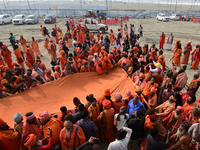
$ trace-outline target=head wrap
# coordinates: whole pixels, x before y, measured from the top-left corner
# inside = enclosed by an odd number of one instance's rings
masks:
[[[66,51],[62,50],[60,51],[60,55],[65,54],[65,52]]]
[[[107,108],[107,109],[111,107],[111,102],[108,100],[107,99],[103,100],[103,104],[102,102],[103,107]]]
[[[29,134],[24,142],[24,144],[26,147],[30,147],[35,146],[37,138],[36,137],[34,134]]]
[[[58,71],[59,67],[60,69],[59,65],[57,65],[54,67],[55,71]]]
[[[156,118],[156,113],[155,113],[151,115],[149,115],[149,118],[152,119]]]
[[[161,67],[161,64],[160,63],[156,63],[156,67],[159,68]]]
[[[122,96],[120,93],[117,92],[113,94],[116,101],[117,101],[121,100]]]
[[[135,91],[137,92],[141,92],[142,90],[140,86],[136,86]]]
[[[0,125],[1,127],[4,123],[4,120],[0,118]]]
[[[143,77],[141,78],[145,79],[145,75],[142,73],[140,73],[139,77]]]
[[[129,89],[127,90],[126,91],[127,96],[131,96],[131,92]]]
[[[53,42],[53,39],[51,38],[50,37],[49,42]]]
[[[184,111],[183,107],[179,106],[177,106],[177,110],[178,108],[181,112],[185,112]]]
[[[181,40],[177,40],[177,42],[181,43]]]
[[[31,119],[35,118],[35,115],[33,114],[29,116],[25,116],[27,120],[31,120]]]
[[[153,87],[152,87],[150,91],[153,93],[156,93],[157,92],[157,88]]]
[[[119,48],[118,46],[117,51],[120,51],[120,47]]]
[[[42,121],[47,121],[51,119],[51,115],[46,111],[45,111],[40,114],[39,115],[39,119]]]
[[[106,89],[104,92],[104,96],[110,96],[110,89]]]
[[[24,35],[20,35],[20,38],[24,37],[22,36]]]
[[[82,61],[82,62],[84,66],[87,62],[84,58]]]
[[[94,56],[98,56],[98,53],[94,53]]]
[[[188,43],[192,43],[192,41],[188,41]]]
[[[13,120],[17,123],[19,123],[21,121],[22,117],[21,113],[18,113],[14,115]]]

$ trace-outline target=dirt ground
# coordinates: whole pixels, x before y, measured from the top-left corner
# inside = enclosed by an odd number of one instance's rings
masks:
[[[144,35],[141,39],[140,44],[142,46],[146,43],[148,43],[150,47],[154,42],[158,48],[159,46],[159,38],[162,31],[166,34],[166,41],[170,33],[173,33],[174,37],[174,41],[173,46],[174,48],[175,42],[176,40],[180,39],[183,47],[188,41],[192,41],[192,45],[194,49],[196,43],[200,43],[200,24],[196,24],[192,22],[176,21],[164,22],[158,21],[155,19],[131,19],[127,24],[129,27],[129,24],[134,24],[136,28],[136,33],[138,33],[138,28],[140,24],[143,26],[144,30]],[[11,25],[13,24],[1,25],[0,28],[1,33],[0,36],[0,41],[1,41],[7,45],[8,45],[10,50],[12,51],[13,50],[11,46],[10,45],[8,38],[9,38],[9,33],[12,32],[16,37],[16,39],[19,39],[19,35],[21,35],[22,34],[27,41],[30,41],[31,37],[35,37],[36,40],[38,40],[39,45],[41,52],[44,57],[42,57],[42,61],[46,64],[47,67],[50,67],[50,56],[44,48],[43,46],[44,40],[44,38],[41,33],[40,28],[40,24],[42,24],[47,27],[47,28],[51,33],[51,29],[55,26],[52,24],[46,24],[44,25],[43,19],[39,19],[39,24],[33,25]],[[165,44],[164,47],[164,53],[166,60],[167,65],[170,66],[171,64],[170,60],[173,54],[173,52],[171,51],[167,51],[167,44]],[[57,26],[60,27],[63,32],[67,31],[66,30],[65,23],[65,18],[57,18]],[[189,64],[187,69],[188,77],[188,82],[190,82],[191,81],[196,70],[194,70],[190,69],[190,65]],[[109,30],[112,28],[116,36],[117,30],[120,26],[109,26]],[[14,56],[13,58],[14,62],[16,60]]]

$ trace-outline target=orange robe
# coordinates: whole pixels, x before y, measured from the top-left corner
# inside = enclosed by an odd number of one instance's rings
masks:
[[[20,143],[21,139],[20,141],[19,133],[17,132],[12,131],[14,130],[0,130],[0,148],[3,150],[19,150],[20,148]]]
[[[113,44],[114,40],[114,34],[115,33],[111,32],[109,34],[109,39],[111,44]]]
[[[51,128],[52,130],[53,145],[54,144],[58,144],[59,142],[59,138],[60,132],[62,128],[63,123],[56,118],[51,118],[43,127],[43,131],[44,137],[50,136],[49,135],[49,129],[47,128]]]
[[[160,41],[159,48],[162,49],[163,49],[163,48],[165,41],[165,33],[163,36],[161,33],[160,37]]]
[[[157,116],[161,117],[163,119],[167,116],[173,111],[175,110],[175,107],[176,103],[169,103],[169,101],[167,101],[163,103],[155,108],[155,109],[159,111],[159,113],[157,113]]]
[[[182,115],[184,116],[190,111],[194,108],[194,103],[190,104],[189,105],[186,101],[185,104],[183,106],[184,113],[183,111]]]
[[[64,150],[73,149],[75,137],[75,134],[77,125],[73,125],[73,130],[71,136],[71,137],[70,139],[70,135],[66,135],[66,128],[63,128],[60,133],[60,139],[62,150]],[[77,131],[76,141],[75,146],[76,148],[80,145],[84,144],[86,142],[86,138],[82,129],[81,128],[80,126]],[[66,140],[68,136],[69,140],[69,141]]]
[[[12,60],[11,51],[7,49],[8,50],[2,50],[1,53],[3,57],[5,62],[10,69],[13,69]]]
[[[121,105],[122,107],[124,103],[122,102],[124,101],[113,101],[113,105],[115,112],[115,113],[119,113],[120,109]]]
[[[64,71],[65,67],[65,65],[66,59],[62,56],[64,55],[60,55],[60,63],[62,71]]]
[[[49,39],[48,39],[46,40],[45,40],[43,45],[45,49],[48,49],[49,41]]]
[[[113,140],[114,142],[114,118],[115,112],[113,108],[109,108],[111,109],[105,109],[103,112],[101,112],[97,119],[97,120],[102,121],[107,125],[106,126],[106,127],[104,130],[103,128],[101,132],[102,136],[102,141],[108,143],[112,142]],[[104,120],[103,114],[104,111],[105,115],[105,119]],[[105,123],[104,121],[105,121],[107,122]]]
[[[150,91],[152,87],[153,87],[157,88],[158,86],[157,82],[156,84],[155,82],[152,86],[151,83],[151,81],[148,81],[143,91],[143,95],[147,98],[149,98],[151,92]]]
[[[48,52],[51,56],[51,61],[56,61],[57,57],[56,50],[56,44],[54,43],[50,43],[49,45]]]
[[[182,59],[182,64],[188,64],[189,57],[190,55],[190,51],[192,51],[192,46],[190,45],[191,46],[187,46],[186,51]]]
[[[193,56],[194,60],[192,65],[192,69],[197,69],[199,65],[200,59],[200,50],[196,50]]]
[[[180,60],[182,52],[182,49],[176,49],[178,48],[174,49],[173,60],[174,64],[178,65],[179,67],[180,65]]]
[[[31,47],[34,52],[35,52],[36,56],[40,56],[41,54],[37,40],[33,41],[31,41]]]
[[[22,40],[20,37],[19,42],[21,44],[23,51],[24,52],[25,52],[27,48],[26,44],[26,40],[23,38]]]
[[[19,49],[15,49],[14,52],[14,53],[16,57],[17,63],[23,67],[24,68],[25,68],[24,65],[24,63],[19,61],[21,59],[22,61],[23,58],[21,53]]]
[[[157,105],[157,94],[156,93],[151,97],[149,97],[148,102],[148,103],[151,108],[155,108]]]
[[[100,33],[97,33],[97,40],[99,43],[100,37]]]

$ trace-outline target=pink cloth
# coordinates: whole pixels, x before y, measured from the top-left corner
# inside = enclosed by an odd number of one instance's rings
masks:
[[[119,93],[117,92],[113,94],[116,101],[119,101],[122,97],[123,96]]]
[[[144,89],[146,85],[146,81],[144,80],[141,82],[138,78],[138,81],[137,79],[134,85],[135,86],[140,86],[142,90]]]
[[[127,96],[130,96],[131,95],[131,91],[128,89],[126,92]]]
[[[42,121],[46,121],[51,119],[51,115],[46,111],[45,111],[40,114],[39,115],[39,119]]]
[[[183,88],[186,86],[188,78],[186,73],[184,72],[182,73],[177,75],[176,82],[175,84],[178,86],[176,87]]]

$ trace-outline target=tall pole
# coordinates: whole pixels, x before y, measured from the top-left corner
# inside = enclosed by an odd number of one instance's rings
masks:
[[[108,0],[106,0],[106,6],[108,12]]]
[[[4,7],[6,10],[5,0],[3,0]]]
[[[176,0],[175,11],[176,13],[177,7],[177,1],[179,0]]]
[[[31,8],[30,7],[29,0],[27,0],[28,6],[30,11]]]

